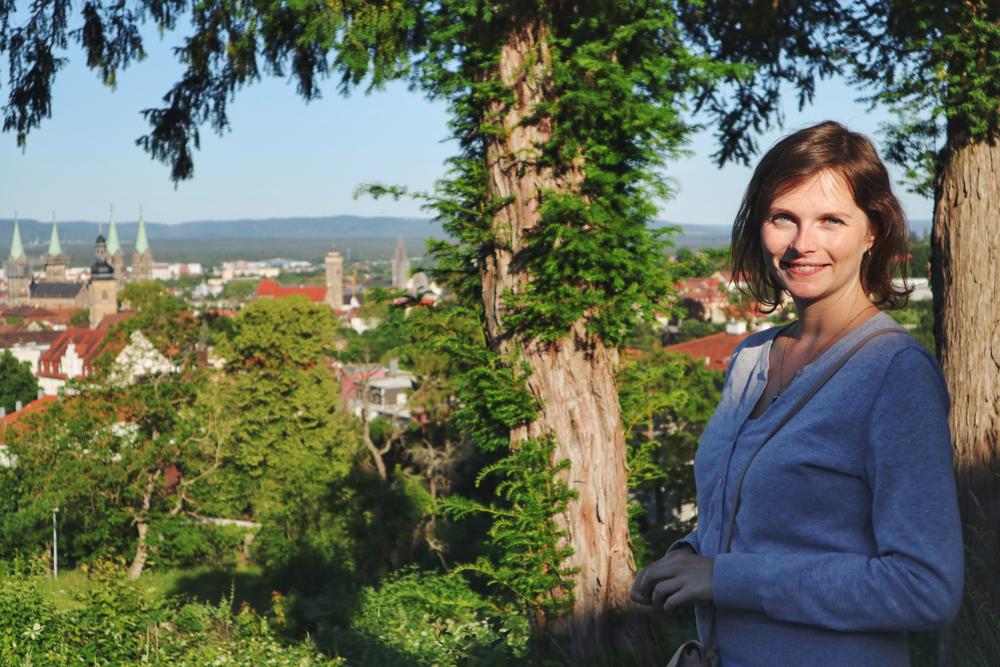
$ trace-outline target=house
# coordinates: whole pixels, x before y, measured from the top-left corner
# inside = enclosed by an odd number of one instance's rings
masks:
[[[87,329],[73,327],[65,330],[40,357],[36,373],[40,386],[46,396],[58,395],[60,390],[71,379],[88,376],[96,372],[95,362],[103,351],[107,330]]]
[[[738,345],[750,335],[746,330],[746,323],[730,323],[725,331],[694,339],[666,347],[665,350],[687,355],[697,360],[703,360],[705,364],[710,370],[723,371],[727,369],[730,358]]]
[[[178,367],[174,364],[162,353],[139,331],[135,331],[129,336],[129,341],[116,356],[112,365],[110,373],[110,380],[117,384],[132,384],[142,377],[178,372]]]
[[[398,369],[398,360],[392,359],[387,367],[377,364],[347,365],[340,368],[339,379],[341,390],[341,405],[357,416],[361,416],[363,411],[367,411],[368,419],[380,416],[392,419],[408,420],[411,416],[408,406],[409,397],[415,385],[415,378],[411,373]]]
[[[25,417],[32,414],[38,414],[44,412],[58,399],[54,396],[40,396],[39,398],[8,414],[0,406],[0,468],[11,468],[17,465],[17,456],[9,452],[5,441],[7,429],[18,429],[18,423]]]
[[[682,305],[686,310],[689,318],[712,322],[718,324],[725,322],[727,318],[725,310],[729,303],[728,286],[722,277],[699,277],[683,279],[676,284],[677,293]]]
[[[102,318],[98,324],[97,329],[108,330],[136,315],[136,311],[130,310],[125,310],[119,312],[107,314]]]
[[[133,383],[141,377],[176,371],[176,366],[139,331],[133,332],[126,343],[112,342],[107,339],[108,329],[93,329],[71,328],[63,332],[41,356],[38,363],[36,375],[42,390],[48,396],[58,395],[60,391],[70,380],[93,375],[98,370],[97,361],[102,355],[119,347],[114,357],[110,371],[110,381],[125,384]]]
[[[22,407],[15,409],[15,411],[8,413],[0,406],[0,432],[12,427],[23,418],[27,415],[41,413],[48,409],[52,403],[56,402],[58,398],[54,396],[39,396],[39,398]],[[3,465],[2,456],[0,454],[0,465]]]
[[[0,319],[10,322],[16,322],[19,328],[34,331],[54,330],[58,331],[65,330],[70,324],[73,316],[80,309],[72,308],[44,308],[25,305],[3,309],[0,313]]]
[[[28,363],[33,372],[37,371],[38,363],[43,353],[49,348],[62,333],[57,331],[22,331],[0,332],[0,352],[7,350],[19,361]]]

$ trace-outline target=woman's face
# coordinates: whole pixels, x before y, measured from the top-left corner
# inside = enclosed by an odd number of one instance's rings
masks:
[[[860,267],[864,253],[871,247],[874,238],[868,217],[857,205],[847,184],[839,174],[830,170],[824,170],[806,179],[773,200],[761,228],[761,240],[765,259],[772,274],[799,304],[809,304],[821,302],[853,304],[856,296],[864,293],[860,278]]]

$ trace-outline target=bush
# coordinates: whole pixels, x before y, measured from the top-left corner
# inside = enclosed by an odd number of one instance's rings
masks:
[[[316,665],[345,665],[343,661],[322,656],[309,639],[291,646],[281,642],[268,620],[245,605],[238,613],[232,613],[233,594],[214,605],[150,601],[139,584],[124,579],[124,562],[102,560],[86,571],[85,584],[78,592],[52,591],[52,582],[39,572],[0,574],[0,664],[7,665],[211,665],[301,667]]]
[[[355,618],[350,632],[337,638],[338,649],[354,664],[377,664],[385,667],[423,665],[441,667],[472,663],[482,665],[523,664],[529,637],[529,627],[526,619],[516,614],[503,614],[470,588],[461,575],[432,573],[409,568],[389,577],[379,588],[366,588],[362,594],[361,608]]]
[[[185,517],[157,517],[151,524],[148,539],[152,555],[151,564],[163,567],[191,567],[203,565],[230,566],[235,564],[243,542],[247,529],[235,526],[218,526],[196,523]]]

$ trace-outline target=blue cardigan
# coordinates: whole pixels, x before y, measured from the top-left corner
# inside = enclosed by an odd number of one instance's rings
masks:
[[[703,556],[714,557],[713,586],[716,615],[716,639],[725,667],[775,667],[784,665],[891,667],[909,665],[906,632],[945,626],[957,615],[963,583],[963,550],[947,419],[949,401],[938,364],[911,335],[881,335],[868,343],[768,442],[750,466],[744,484],[731,553],[720,554],[739,478],[753,449],[812,383],[862,336],[881,328],[901,328],[882,312],[862,324],[811,362],[759,419],[747,419],[766,385],[769,352],[777,328],[752,334],[733,354],[720,402],[703,435],[695,458],[699,528],[672,548],[686,543]],[[699,632],[706,641],[708,605],[698,605]]]

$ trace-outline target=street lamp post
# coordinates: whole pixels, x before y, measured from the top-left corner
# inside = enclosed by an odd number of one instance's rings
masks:
[[[54,578],[58,579],[58,557],[57,534],[57,515],[60,509],[56,507],[52,509],[53,532],[53,572]]]

